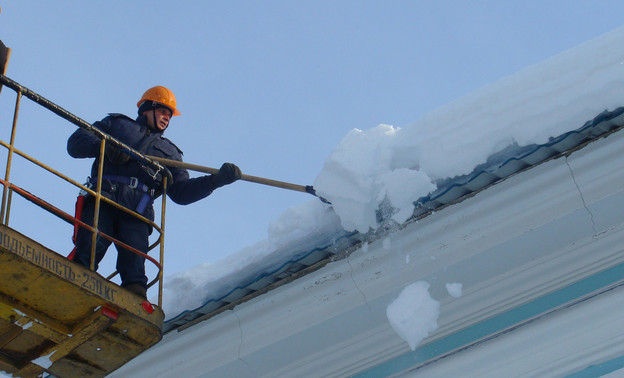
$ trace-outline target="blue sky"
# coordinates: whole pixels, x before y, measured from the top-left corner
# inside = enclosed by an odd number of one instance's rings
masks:
[[[368,129],[382,123],[400,127],[408,125],[428,112],[488,84],[623,25],[624,3],[617,1],[338,1],[285,1],[175,2],[165,1],[56,2],[20,0],[0,4],[0,39],[14,51],[6,75],[92,123],[112,111],[136,116],[136,102],[146,88],[163,84],[175,92],[182,115],[174,119],[166,133],[184,152],[186,162],[216,167],[226,160],[238,164],[244,173],[305,185],[313,183],[329,153],[351,128]],[[287,208],[313,198],[306,194],[241,182],[219,190],[205,200],[185,207],[168,202],[165,275],[221,258],[265,238],[268,224]],[[30,104],[23,104],[19,121],[18,146],[81,182],[86,177],[91,161],[77,161],[66,155],[65,142],[75,127],[52,117]],[[36,233],[43,243],[60,252],[71,247],[69,227],[49,227],[39,211],[24,203],[24,211],[13,215],[15,228],[24,227],[26,234]],[[14,95],[6,88],[0,97],[0,138],[8,140]],[[72,189],[55,191],[46,186],[39,195],[70,212],[77,192]],[[12,174],[26,189],[40,187],[41,181],[28,173]]]

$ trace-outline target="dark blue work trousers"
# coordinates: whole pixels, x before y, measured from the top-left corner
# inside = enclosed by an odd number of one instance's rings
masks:
[[[149,244],[150,225],[102,201],[101,203],[98,224],[98,230],[146,254]],[[145,274],[145,258],[117,245],[116,246],[118,253],[116,268],[121,277],[122,286],[137,283],[145,287],[147,283],[147,278]],[[86,267],[90,267],[91,253],[92,233],[87,229],[80,227],[76,239],[76,252],[74,261]],[[105,253],[112,242],[98,235],[96,240],[95,261],[94,266],[96,270]],[[95,201],[93,197],[88,197],[85,202],[82,212],[81,220],[89,225],[93,225]]]

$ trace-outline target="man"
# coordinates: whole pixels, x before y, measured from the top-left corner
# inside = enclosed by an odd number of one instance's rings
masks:
[[[140,152],[147,155],[182,161],[182,152],[170,141],[162,136],[173,116],[180,115],[174,94],[165,87],[157,86],[147,90],[137,104],[139,116],[134,120],[122,114],[111,114],[102,120],[94,123],[93,126]],[[150,220],[154,220],[153,200],[162,194],[161,174],[143,165],[107,142],[103,171],[102,194],[117,203],[141,214]],[[235,164],[224,163],[217,174],[191,178],[185,169],[169,168],[174,180],[168,184],[167,195],[177,204],[189,204],[206,197],[216,189],[240,179],[241,171]],[[148,253],[150,226],[123,211],[101,202],[98,230],[142,252]],[[123,287],[146,299],[146,280],[144,258],[116,245],[118,252],[116,269],[120,274]],[[93,186],[97,179],[98,160],[101,141],[97,136],[83,129],[79,129],[68,138],[67,151],[73,158],[97,158],[92,166],[90,182]],[[86,267],[90,267],[92,232],[81,227],[76,234],[74,261]],[[89,225],[93,224],[95,199],[89,195],[83,206],[81,220]],[[99,236],[96,241],[95,266],[96,270],[111,242]]]

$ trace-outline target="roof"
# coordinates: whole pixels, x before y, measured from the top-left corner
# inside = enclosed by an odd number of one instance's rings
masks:
[[[410,223],[422,218],[444,207],[462,200],[498,182],[549,160],[572,152],[595,140],[619,129],[624,122],[624,108],[621,107],[611,111],[606,110],[576,129],[550,139],[547,143],[522,146],[512,145],[489,157],[486,162],[476,167],[470,174],[441,180],[436,190],[428,195],[416,200],[414,214],[406,223]],[[284,261],[271,271],[266,271],[250,280],[242,282],[225,294],[215,298],[207,298],[201,307],[188,310],[165,322],[165,332],[177,329],[184,329],[275,288],[290,282],[322,267],[330,262],[345,258],[362,243],[375,240],[397,227],[383,209],[378,214],[379,222],[385,226],[368,234],[344,231],[337,235],[332,235],[325,244],[315,246],[295,255],[295,258]]]
[[[548,145],[499,159],[499,169],[508,169],[508,174],[496,181],[484,180],[481,188],[472,187],[456,196],[455,201],[440,202],[435,209],[419,213],[400,227],[368,235],[366,248],[351,246],[341,251],[340,257],[285,284],[276,286],[202,322],[197,317],[192,328],[166,334],[162,342],[118,372],[119,376],[145,375],[146,370],[163,374],[254,377],[259,376],[395,376],[417,372],[419,376],[456,376],[467,370],[481,376],[594,374],[624,367],[624,328],[619,314],[623,309],[624,248],[624,154],[623,114],[620,110],[601,114],[576,131],[550,140]],[[441,303],[437,327],[414,351],[391,329],[385,310],[406,286],[416,281],[430,282],[430,295]],[[449,282],[463,283],[461,297],[452,297],[444,287]],[[476,183],[486,170],[473,176],[463,184]],[[423,204],[442,198],[431,196]]]

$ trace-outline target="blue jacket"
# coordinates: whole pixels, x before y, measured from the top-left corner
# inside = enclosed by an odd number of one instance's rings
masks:
[[[139,116],[136,121],[122,114],[110,114],[106,118],[93,124],[96,128],[135,149],[145,145],[140,152],[147,155],[182,161],[182,151],[172,142],[163,136],[161,132],[149,128],[146,124],[145,116]],[[168,167],[173,177],[173,182],[168,185],[167,194],[176,204],[189,204],[204,198],[211,194],[213,190],[219,187],[213,175],[207,175],[191,179],[187,170],[173,167]],[[103,176],[113,176],[134,177],[151,189],[155,189],[155,198],[162,194],[162,186],[159,176],[154,180],[153,173],[144,167],[137,161],[131,158],[125,164],[113,164],[105,158]],[[68,140],[67,147],[69,155],[75,158],[96,158],[91,168],[91,177],[96,177],[99,161],[100,139],[92,133],[80,128],[73,133]],[[143,196],[145,191],[109,180],[104,180],[102,192],[105,196],[126,207],[134,210]],[[154,212],[151,202],[143,214],[149,219],[154,219]]]

